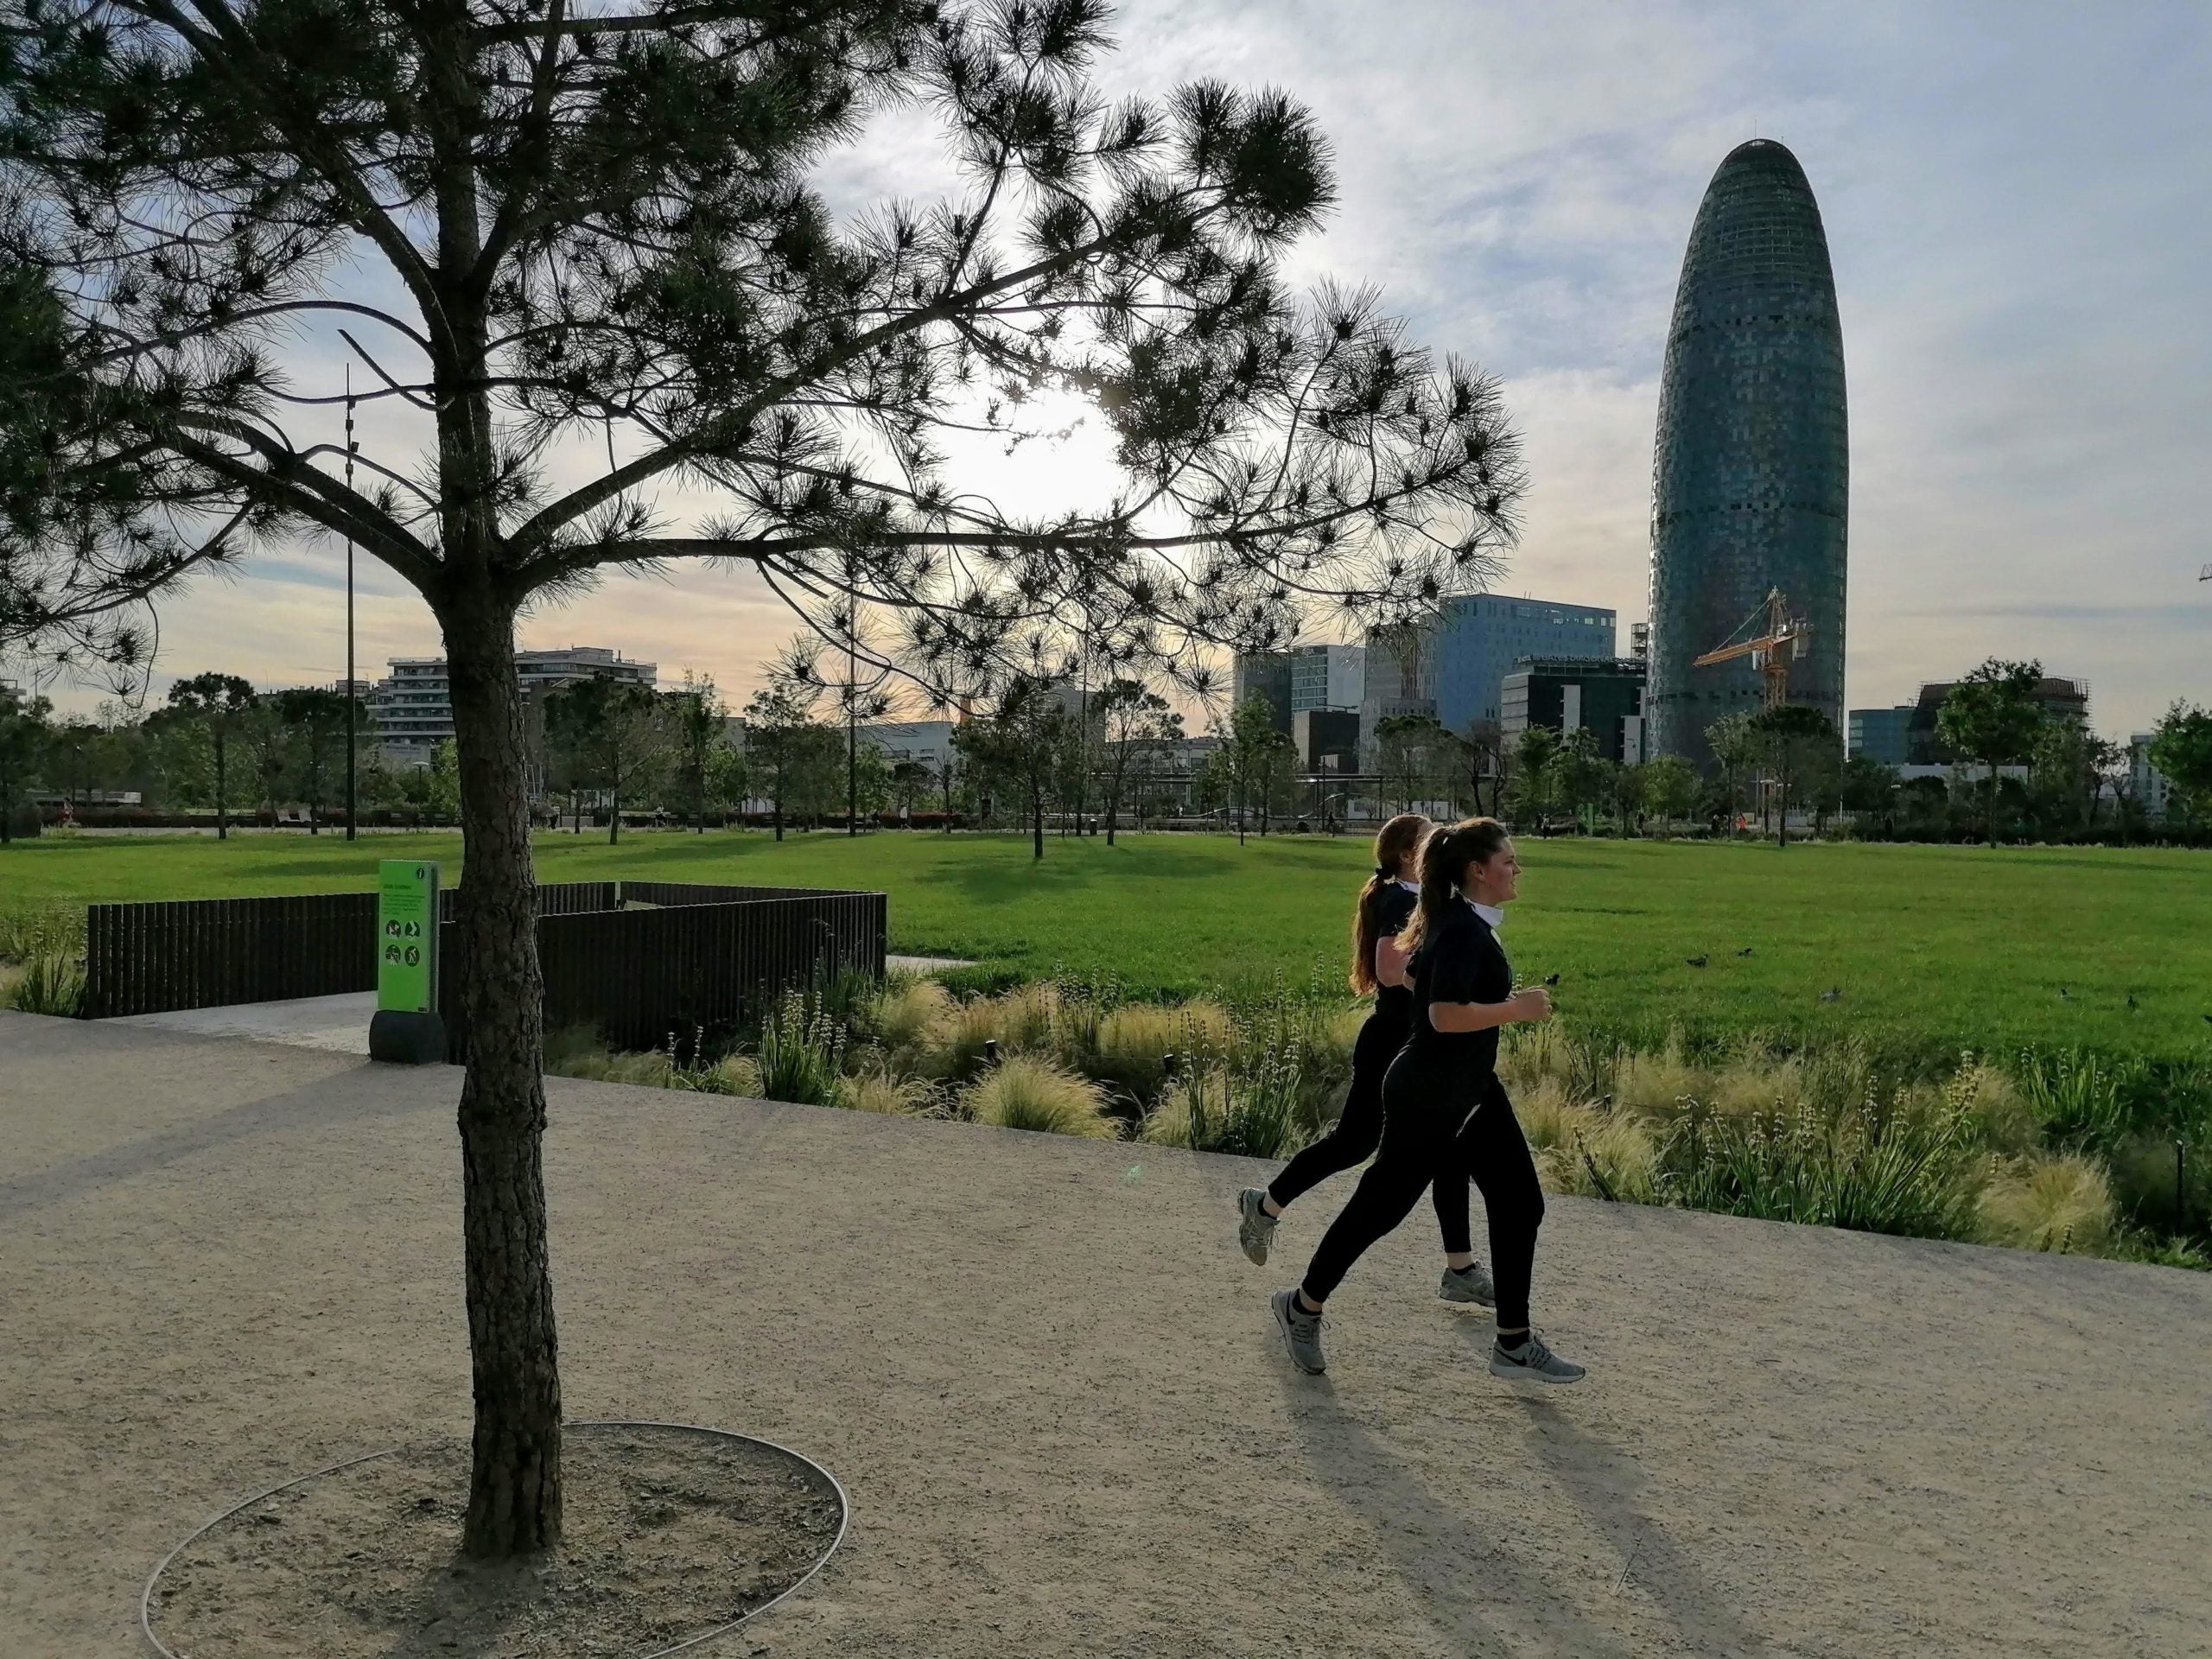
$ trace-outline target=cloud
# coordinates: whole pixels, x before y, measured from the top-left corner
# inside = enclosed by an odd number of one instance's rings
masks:
[[[1652,422],[1676,274],[1698,199],[1723,155],[1749,136],[1782,137],[1804,161],[1826,216],[1843,315],[1853,434],[1849,700],[1891,702],[1989,654],[2030,655],[2094,683],[2101,727],[2139,727],[2177,694],[2212,697],[2199,567],[2212,521],[2212,331],[2204,327],[2204,273],[2212,268],[2212,127],[2201,115],[2212,71],[2212,15],[2183,0],[2092,11],[2011,0],[1933,7],[1884,0],[1838,8],[1752,4],[1268,3],[1140,0],[1120,11],[1103,90],[1157,96],[1195,76],[1287,87],[1310,104],[1333,144],[1342,196],[1325,228],[1296,253],[1294,276],[1378,282],[1421,339],[1501,372],[1532,462],[1526,534],[1506,586],[1643,614]],[[599,642],[744,690],[791,623],[756,577],[696,570],[657,580],[617,580],[526,625],[533,643]],[[330,550],[317,544],[173,605],[165,621],[167,662],[181,672],[232,666],[269,682],[330,662]],[[838,211],[940,195],[957,183],[947,146],[925,110],[905,108],[823,161],[817,183]],[[982,442],[959,455],[958,480],[1019,512],[1105,499],[1115,485],[1105,435],[1096,425],[1008,459]],[[365,582],[362,633],[378,655],[435,649],[428,613],[385,577]],[[385,402],[363,410],[365,448],[403,457],[415,446],[406,410]],[[334,340],[303,335],[289,363],[302,385],[334,388],[344,356]],[[671,514],[696,513],[703,498],[671,494]],[[560,478],[594,464],[579,452],[561,459]],[[388,334],[364,343],[406,361]]]

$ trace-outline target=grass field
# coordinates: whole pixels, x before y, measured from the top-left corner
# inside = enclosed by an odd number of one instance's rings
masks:
[[[2088,1046],[2176,1058],[2212,1054],[2212,857],[2158,850],[1964,849],[1853,844],[1793,847],[1530,839],[1520,844],[1528,874],[1506,938],[1518,971],[1531,979],[1558,972],[1561,1013],[1579,1024],[1650,1039],[1676,1023],[1694,1033],[1765,1033],[1787,1039],[1859,1034],[1884,1047]],[[1363,841],[1162,836],[1051,842],[1039,865],[1021,836],[866,836],[636,835],[613,849],[593,836],[543,836],[538,842],[542,880],[641,878],[879,887],[889,892],[893,950],[965,957],[1003,976],[1116,978],[1138,995],[1261,987],[1277,976],[1339,985],[1348,902],[1368,863]],[[0,907],[41,901],[200,897],[366,887],[378,856],[434,855],[458,871],[458,837],[425,834],[336,839],[252,833],[234,838],[53,837],[0,850]]]

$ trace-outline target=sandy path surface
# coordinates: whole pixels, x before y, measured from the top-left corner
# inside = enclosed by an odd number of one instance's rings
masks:
[[[1265,1313],[1264,1292],[1292,1276],[1351,1182],[1332,1182],[1285,1224],[1282,1271],[1250,1269],[1230,1239],[1230,1197],[1257,1166],[1236,1160],[555,1080],[547,1158],[569,1414],[675,1418],[759,1433],[821,1459],[853,1495],[854,1535],[822,1579],[726,1650],[855,1659],[921,1655],[1877,1655],[2204,1654],[2212,1642],[2212,1281],[2177,1272],[1555,1200],[1539,1262],[1539,1319],[1592,1380],[1529,1398],[1480,1370],[1484,1325],[1433,1300],[1434,1246],[1420,1215],[1358,1269],[1334,1305],[1329,1378],[1291,1372]],[[8,1656],[133,1654],[135,1594],[151,1561],[206,1516],[259,1486],[396,1439],[467,1427],[453,1071],[386,1070],[315,1051],[0,1015],[0,1621]]]

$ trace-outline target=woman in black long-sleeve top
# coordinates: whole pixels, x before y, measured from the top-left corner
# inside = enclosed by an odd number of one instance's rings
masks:
[[[1375,870],[1357,899],[1352,925],[1351,986],[1357,992],[1373,994],[1375,1005],[1355,1039],[1351,1084],[1343,1110],[1329,1132],[1298,1153],[1266,1188],[1246,1188],[1238,1194],[1239,1243],[1249,1260],[1264,1266],[1280,1216],[1293,1201],[1330,1176],[1360,1165],[1375,1154],[1382,1135],[1382,1080],[1412,1028],[1413,997],[1399,937],[1416,911],[1417,884],[1407,879],[1416,868],[1421,845],[1434,826],[1421,814],[1403,814],[1388,820],[1374,839]],[[1433,1185],[1433,1198],[1446,1259],[1438,1293],[1445,1300],[1491,1306],[1491,1281],[1472,1253],[1468,1183],[1463,1178],[1440,1176]]]
[[[1504,906],[1516,897],[1519,868],[1510,838],[1494,819],[1471,819],[1432,834],[1422,849],[1420,906],[1405,938],[1413,950],[1414,1016],[1412,1035],[1390,1067],[1383,1085],[1384,1128],[1379,1154],[1319,1245],[1300,1288],[1276,1293],[1271,1304],[1294,1362],[1312,1373],[1325,1369],[1319,1338],[1322,1306],[1362,1253],[1402,1223],[1424,1189],[1440,1178],[1471,1179],[1483,1192],[1488,1213],[1498,1325],[1489,1369],[1503,1376],[1572,1383],[1585,1370],[1552,1353],[1529,1325],[1529,1300],[1535,1240],[1545,1207],[1534,1162],[1496,1069],[1499,1030],[1507,1023],[1548,1019],[1551,999],[1541,987],[1514,992],[1511,968],[1497,938]]]

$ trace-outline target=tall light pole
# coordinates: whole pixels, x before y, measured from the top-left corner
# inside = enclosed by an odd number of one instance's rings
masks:
[[[349,530],[346,538],[346,643],[347,753],[346,761],[346,840],[354,841],[357,834],[356,756],[358,745],[359,697],[355,656],[354,544]],[[354,404],[350,386],[350,361],[346,367],[345,441],[345,481],[350,495],[353,481],[353,458],[359,446],[354,438]]]

